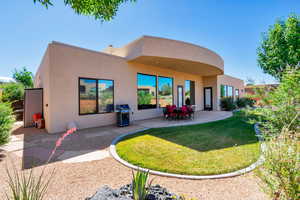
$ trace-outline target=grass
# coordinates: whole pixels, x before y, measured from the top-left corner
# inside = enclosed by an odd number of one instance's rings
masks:
[[[166,172],[191,175],[209,175],[226,173],[245,168],[257,160],[260,154],[260,146],[255,135],[253,125],[246,122],[237,113],[231,117],[224,120],[202,124],[176,127],[150,129],[143,132],[132,135],[125,138],[116,145],[117,152],[120,157],[128,162],[141,167]]]

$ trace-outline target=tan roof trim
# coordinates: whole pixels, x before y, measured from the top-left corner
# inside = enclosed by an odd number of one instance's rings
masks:
[[[95,53],[107,56],[113,57],[124,60],[126,59],[123,57],[119,57],[121,56],[114,55],[107,53],[99,51],[97,51],[89,49],[76,46],[60,42],[54,41],[53,41],[48,45],[59,45],[68,47],[81,50],[93,53]]]
[[[136,42],[134,41],[141,40],[143,38],[149,38],[160,39],[165,40],[172,41],[176,42],[190,45],[200,48],[202,48],[214,54],[220,58],[223,62],[224,64],[224,61],[222,57],[214,51],[205,47],[195,44],[192,43],[179,40],[172,39],[160,37],[155,36],[143,35],[143,36],[132,42],[130,43]]]

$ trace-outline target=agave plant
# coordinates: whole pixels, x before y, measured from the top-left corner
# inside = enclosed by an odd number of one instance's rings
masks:
[[[45,195],[49,184],[53,175],[54,171],[50,174],[49,178],[45,179],[45,175],[44,170],[37,176],[34,175],[33,170],[34,169],[31,169],[29,174],[26,175],[24,171],[22,172],[18,172],[14,165],[12,172],[11,172],[7,169],[6,169],[8,177],[8,182],[9,188],[11,192],[11,195],[6,194],[7,200],[41,200],[45,199]]]
[[[142,171],[138,169],[136,173],[135,173],[132,171],[133,176],[132,185],[133,199],[136,200],[145,200],[148,194],[147,185],[148,180],[149,176],[149,171]],[[153,178],[148,185],[148,188],[150,188],[153,180]]]

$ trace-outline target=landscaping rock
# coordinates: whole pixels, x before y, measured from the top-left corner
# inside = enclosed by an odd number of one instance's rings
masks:
[[[92,197],[88,198],[85,199],[88,200],[133,200],[132,187],[131,183],[123,186],[119,189],[113,189],[107,186],[104,186],[97,191]],[[182,200],[182,198],[174,193],[170,193],[167,189],[162,187],[159,185],[155,185],[148,188],[149,192],[146,198],[146,200]]]

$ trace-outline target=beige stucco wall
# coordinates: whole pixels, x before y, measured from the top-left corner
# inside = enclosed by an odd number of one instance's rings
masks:
[[[127,59],[129,54],[133,55],[141,52],[145,52],[149,55],[156,51],[160,50],[161,56],[168,56],[179,57],[184,52],[175,48],[180,48],[179,44],[183,45],[182,48],[187,50],[200,47],[187,43],[164,39],[169,50],[174,49],[173,53],[166,52],[151,43],[162,39],[150,37],[143,37],[144,39],[139,39],[122,48],[117,49],[113,48],[107,49],[107,53],[89,50],[60,43],[54,42],[49,45],[38,70],[36,74],[35,87],[42,87],[44,90],[44,116],[46,123],[46,128],[49,133],[65,131],[68,123],[74,121],[80,129],[106,125],[115,124],[116,120],[116,113],[79,115],[79,90],[78,85],[79,77],[114,80],[114,104],[129,104],[132,110],[132,120],[136,120],[156,117],[162,115],[162,109],[158,108],[154,109],[140,110],[137,109],[137,73],[141,73],[159,76],[172,77],[174,82],[173,88],[174,104],[177,104],[177,86],[180,85],[184,88],[185,80],[190,80],[195,81],[195,103],[197,106],[197,110],[203,110],[203,87],[213,87],[213,110],[219,110],[220,84],[225,84],[233,86],[236,88],[243,89],[243,81],[229,76],[218,76],[213,72],[214,76],[204,76],[198,73],[193,73],[190,71],[194,66],[191,65],[189,70],[180,71],[175,68],[162,66],[154,62],[149,63],[137,62]],[[199,48],[196,52],[190,51],[187,59],[199,59]],[[223,60],[220,58],[213,62],[223,68]],[[176,64],[177,59],[171,58],[165,64]],[[203,51],[203,57],[208,52],[213,55],[219,57],[213,52],[207,51]],[[194,61],[181,63],[185,65],[195,63]],[[208,55],[207,59],[214,59]],[[184,58],[185,54],[180,57]],[[145,42],[148,45],[144,46]]]
[[[47,105],[49,104],[50,100],[51,93],[50,80],[50,59],[51,45],[48,45],[47,49],[44,55],[40,65],[35,75],[35,77],[34,84],[35,88],[43,88],[43,116],[46,122],[46,129],[48,129],[51,127],[49,126],[51,123],[51,116],[50,118],[51,113]]]
[[[86,128],[114,124],[116,119],[115,113],[83,115],[79,115],[78,84],[78,78],[81,77],[102,79],[110,79],[114,80],[114,105],[128,103],[132,109],[134,120],[149,118],[162,115],[162,110],[158,108],[157,109],[137,110],[137,73],[141,73],[171,77],[174,79],[174,103],[177,103],[177,85],[184,86],[185,80],[192,80],[196,83],[195,87],[196,97],[195,99],[198,110],[202,109],[203,101],[203,85],[201,76],[174,71],[158,67],[134,63],[129,63],[123,58],[99,52],[87,50],[58,43],[51,43],[47,51],[50,61],[42,63],[41,67],[49,70],[49,82],[45,76],[42,76],[40,82],[44,89],[44,93],[48,96],[44,100],[44,106],[49,105],[44,109],[45,115],[47,131],[51,133],[65,131],[68,122],[75,121],[79,128]],[[51,84],[46,84],[47,81]]]

